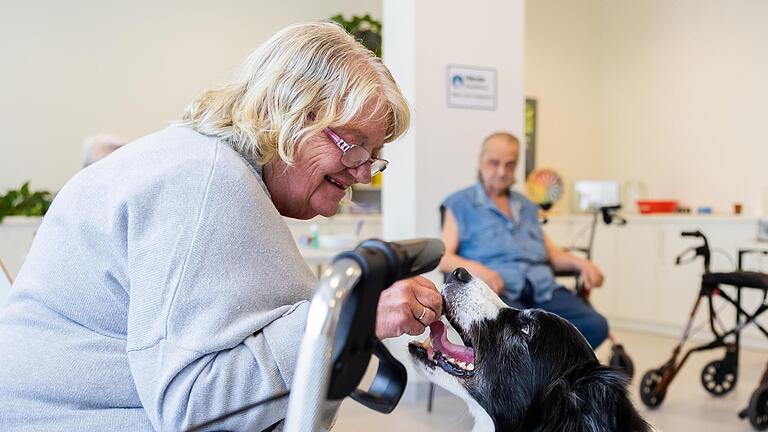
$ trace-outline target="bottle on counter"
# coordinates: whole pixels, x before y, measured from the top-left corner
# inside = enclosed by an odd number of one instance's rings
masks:
[[[647,191],[646,185],[641,180],[629,180],[624,183],[622,189],[622,208],[624,212],[635,214],[639,213],[637,201],[646,199]]]
[[[317,224],[311,224],[310,227],[310,243],[309,243],[311,248],[316,249],[319,247],[319,228]]]

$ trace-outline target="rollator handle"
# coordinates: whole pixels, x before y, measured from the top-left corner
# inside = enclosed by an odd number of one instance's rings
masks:
[[[391,355],[375,334],[376,312],[381,292],[398,280],[434,270],[445,251],[441,241],[436,239],[421,239],[396,242],[386,242],[374,239],[364,241],[352,251],[343,252],[335,257],[330,269],[321,278],[310,306],[306,331],[302,340],[290,396],[285,428],[286,432],[317,431],[323,414],[326,401],[343,399],[351,394],[353,399],[372,409],[385,413],[391,412],[396,406],[405,390],[407,375],[405,367]],[[357,388],[370,362],[371,354],[379,358],[379,366],[372,385],[367,391]]]
[[[617,213],[623,207],[620,205],[612,205],[610,206],[603,206],[599,208],[604,224],[609,225],[613,224],[615,221],[617,225],[626,225],[626,220]]]
[[[676,258],[676,264],[682,264],[685,260],[685,256],[692,250],[694,254],[693,258],[689,259],[692,260],[701,255],[704,259],[704,272],[709,274],[710,270],[711,254],[707,237],[699,230],[693,231],[681,231],[681,237],[700,238],[703,242],[703,244],[697,247],[689,249],[684,252]]]
[[[394,242],[385,242],[376,239],[366,240],[357,247],[378,249],[385,253],[390,264],[390,268],[387,275],[389,284],[393,283],[399,280],[415,276],[432,270],[436,268],[445,251],[444,245],[439,239],[422,239],[406,240]]]
[[[379,396],[386,397],[374,403],[375,395],[366,398],[358,389],[355,399],[373,409],[383,412],[390,412],[397,404],[403,391],[407,377],[404,366],[393,357],[375,336],[376,311],[381,292],[396,281],[424,273],[436,268],[444,252],[443,242],[436,239],[419,239],[394,242],[385,242],[376,238],[360,243],[354,251],[343,252],[335,258],[334,262],[346,259],[351,259],[357,262],[362,270],[362,275],[357,285],[353,288],[341,313],[333,353],[333,372],[327,397],[332,400],[342,399],[356,390],[370,361],[371,354],[375,354],[380,360],[377,380],[380,374],[387,374],[392,382],[400,379],[402,386],[396,395],[389,391],[379,391]],[[374,382],[372,391],[386,386]]]
[[[681,236],[684,237],[696,237],[700,238],[704,237],[704,235],[700,230],[697,230],[693,231],[685,231],[681,232]]]

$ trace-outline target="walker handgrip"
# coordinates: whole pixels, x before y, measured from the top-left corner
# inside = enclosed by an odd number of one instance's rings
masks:
[[[425,273],[435,269],[439,263],[445,251],[444,243],[437,239],[417,239],[390,243],[390,246],[398,253],[399,261],[397,271],[396,279],[403,279]]]
[[[334,265],[345,260],[351,260],[358,264],[362,274],[343,302],[330,358],[332,374],[328,388],[327,400],[341,400],[354,391],[362,378],[369,363],[371,353],[375,352],[381,361],[377,376],[383,374],[378,384],[367,393],[358,391],[357,396],[369,407],[386,413],[394,409],[404,389],[406,380],[405,370],[394,357],[390,357],[375,335],[376,313],[381,292],[398,280],[417,275],[434,269],[441,259],[444,249],[442,241],[434,239],[422,239],[393,242],[371,239],[363,242],[352,251],[343,252],[334,259]],[[386,391],[380,390],[386,386]]]
[[[361,243],[357,248],[372,248],[381,250],[387,257],[390,265],[387,283],[391,284],[396,281],[414,276],[434,270],[437,266],[444,253],[445,247],[440,239],[423,238],[422,239],[408,240],[393,242],[385,242],[375,239],[367,240]]]

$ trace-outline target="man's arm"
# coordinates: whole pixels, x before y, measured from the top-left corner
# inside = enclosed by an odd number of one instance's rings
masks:
[[[489,285],[492,290],[498,294],[503,290],[504,286],[503,280],[497,272],[476,261],[470,260],[462,257],[457,254],[459,244],[460,234],[458,224],[451,210],[446,208],[445,211],[441,237],[445,247],[445,253],[439,264],[439,270],[443,272],[450,273],[458,267],[463,267],[473,274],[477,276]]]
[[[597,266],[591,261],[574,255],[560,248],[544,233],[544,242],[553,268],[558,271],[569,271],[576,270],[580,272],[586,289],[596,288],[601,286],[604,279],[603,275]]]

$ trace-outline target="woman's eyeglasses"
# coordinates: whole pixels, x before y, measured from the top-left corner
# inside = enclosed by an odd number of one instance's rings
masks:
[[[385,170],[389,163],[386,159],[372,158],[370,153],[363,147],[354,144],[350,144],[343,140],[339,135],[329,128],[325,128],[324,131],[329,138],[335,143],[342,152],[341,159],[342,164],[348,168],[356,168],[366,163],[370,163],[371,177]]]

